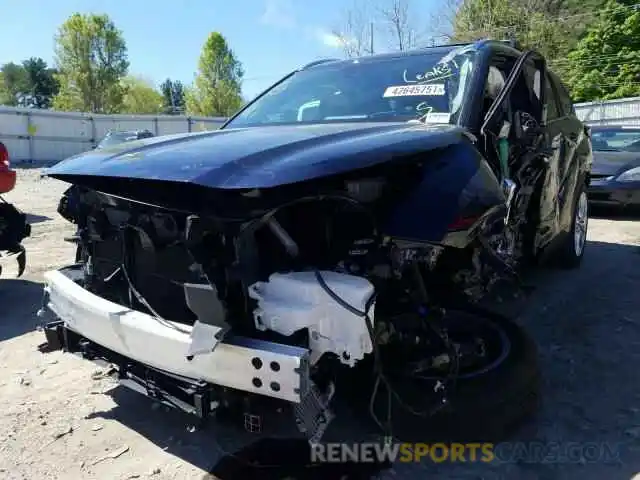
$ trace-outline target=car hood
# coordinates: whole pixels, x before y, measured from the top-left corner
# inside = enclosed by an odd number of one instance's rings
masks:
[[[616,175],[624,171],[634,167],[640,166],[640,153],[634,152],[610,151],[593,151],[593,157],[592,174],[603,176],[607,176]]]
[[[100,177],[183,182],[214,188],[266,188],[303,181],[367,167],[380,163],[461,142],[466,130],[456,126],[398,123],[333,123],[328,124],[258,127],[220,130],[211,132],[155,137],[91,151],[66,159],[47,170],[46,175],[73,183],[83,184],[83,179]]]

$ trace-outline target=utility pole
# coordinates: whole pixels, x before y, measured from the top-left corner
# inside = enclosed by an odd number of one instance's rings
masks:
[[[373,55],[374,53],[374,25],[372,21],[370,24],[370,55]]]

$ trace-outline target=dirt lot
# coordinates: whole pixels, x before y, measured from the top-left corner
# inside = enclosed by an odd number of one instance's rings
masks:
[[[45,270],[67,263],[73,256],[73,248],[61,238],[74,230],[54,212],[64,184],[48,179],[40,180],[38,170],[21,170],[17,189],[5,197],[32,215],[33,235],[26,243],[29,254],[26,276],[20,280],[0,280],[0,396],[2,407],[0,414],[0,478],[50,479],[125,479],[129,478],[180,479],[215,478],[206,474],[216,466],[216,479],[250,478],[244,474],[225,470],[219,460],[246,440],[220,426],[204,431],[191,431],[188,417],[153,406],[148,400],[117,386],[91,363],[56,352],[42,355],[36,347],[43,342],[43,334],[35,330],[38,322],[34,314],[41,305],[41,275]],[[520,313],[520,321],[527,325],[539,344],[544,379],[543,404],[540,414],[513,438],[524,442],[605,442],[620,454],[617,462],[534,463],[523,461],[504,464],[403,464],[380,473],[382,477],[417,478],[629,479],[640,470],[640,374],[636,363],[640,358],[640,221],[621,219],[592,219],[585,262],[580,271],[539,273],[533,281],[537,288],[530,300],[507,307]],[[327,480],[334,475],[326,472],[320,475]],[[299,478],[311,478],[309,472]]]

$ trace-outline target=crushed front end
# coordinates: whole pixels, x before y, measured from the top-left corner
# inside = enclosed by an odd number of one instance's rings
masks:
[[[455,380],[455,370],[488,354],[475,337],[454,344],[442,328],[443,305],[451,304],[492,281],[482,256],[483,244],[471,240],[465,229],[487,229],[504,220],[504,199],[495,178],[470,146],[451,145],[432,154],[428,162],[415,155],[402,162],[270,188],[214,188],[151,179],[79,178],[60,201],[59,214],[77,225],[77,233],[67,240],[77,243],[76,264],[47,274],[44,317],[49,309],[56,318],[45,326],[49,346],[115,365],[120,381],[144,394],[203,417],[215,412],[236,412],[248,430],[260,429],[262,408],[290,411],[297,427],[312,441],[320,440],[334,416],[337,397],[364,400],[357,409],[370,415],[387,435],[391,421],[385,412],[383,389],[391,396],[391,379],[406,380],[422,374],[421,402],[434,412],[446,404],[447,386]],[[483,203],[466,210],[466,199],[477,199],[465,189],[484,188]],[[449,175],[466,175],[455,182],[446,181]],[[440,223],[428,220],[427,214],[436,216]]]

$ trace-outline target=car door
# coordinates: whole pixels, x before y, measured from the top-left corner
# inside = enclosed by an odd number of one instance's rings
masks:
[[[530,197],[529,201],[536,202],[531,206],[534,210],[536,224],[536,236],[533,247],[536,252],[548,245],[566,225],[566,217],[568,194],[573,197],[575,182],[567,176],[574,156],[579,135],[576,130],[575,115],[571,118],[560,109],[560,104],[546,68],[544,58],[534,51],[529,51],[522,54],[515,64],[506,82],[505,88],[485,118],[483,128],[488,125],[498,113],[500,102],[508,103],[512,120],[519,119],[521,124],[532,117],[538,125],[533,137],[538,139],[531,144],[532,138],[524,142],[537,153],[535,162],[529,154],[527,162],[529,171],[535,163],[535,170],[528,174],[526,185],[520,185],[520,191]],[[523,134],[528,137],[523,131],[517,131],[516,137]],[[539,191],[539,195],[532,194]]]
[[[573,209],[579,185],[585,182],[587,173],[590,168],[591,158],[591,148],[588,136],[588,130],[578,118],[567,90],[557,76],[551,72],[548,72],[549,85],[552,90],[558,110],[558,116],[554,123],[553,133],[562,139],[562,150],[559,156],[560,165],[557,170],[559,185],[557,200],[559,211],[559,223],[558,227],[560,231],[570,231],[573,218]]]
[[[526,82],[532,85],[534,94],[539,98],[544,90],[542,124],[544,131],[544,143],[541,150],[545,158],[546,169],[541,183],[538,210],[538,223],[536,245],[540,248],[549,243],[559,231],[561,210],[558,202],[564,176],[566,158],[571,154],[567,153],[574,149],[574,143],[566,133],[566,127],[559,105],[558,99],[550,79],[549,73],[546,69],[537,68],[532,64],[528,64],[525,69]],[[544,82],[539,81],[544,78]]]

